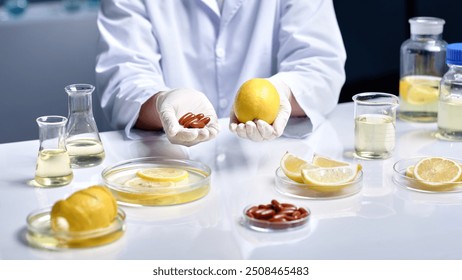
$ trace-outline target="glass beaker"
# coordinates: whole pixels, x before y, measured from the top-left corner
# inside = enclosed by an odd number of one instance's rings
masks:
[[[36,119],[39,129],[39,139],[40,143],[35,175],[35,181],[42,186],[47,187],[53,187],[67,185],[73,180],[73,174],[70,163],[70,160],[64,141],[65,126],[67,121],[67,117],[57,116],[43,116]]]
[[[388,93],[372,92],[366,92],[353,95],[355,120],[355,156],[368,159],[382,159],[390,157],[395,146],[395,134],[396,110],[399,104],[399,100],[397,96]]]
[[[99,134],[95,120],[93,116],[92,105],[92,94],[95,88],[91,85],[87,84],[73,84],[65,87],[65,90],[68,95],[69,119],[66,128],[65,142],[71,161],[71,166],[74,168],[95,166],[101,164],[105,157],[105,153]]]

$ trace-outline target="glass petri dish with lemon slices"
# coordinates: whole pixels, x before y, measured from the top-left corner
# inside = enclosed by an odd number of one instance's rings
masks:
[[[210,189],[211,169],[206,165],[200,162],[191,160],[170,159],[158,157],[145,157],[121,162],[106,168],[102,172],[102,177],[106,185],[113,193],[119,204],[137,206],[151,206],[174,205],[181,204],[197,200],[207,195]]]
[[[400,160],[395,163],[393,167],[393,181],[399,186],[416,191],[430,193],[443,193],[462,192],[462,160],[453,158],[433,156],[429,156],[427,157],[418,157]]]
[[[359,192],[362,187],[363,173],[361,165],[344,162],[318,155],[314,155],[310,162],[290,153],[286,153],[282,158],[280,163],[280,167],[276,169],[275,177],[276,179],[276,190],[281,193],[289,196],[308,199],[320,199],[341,198],[353,195]]]

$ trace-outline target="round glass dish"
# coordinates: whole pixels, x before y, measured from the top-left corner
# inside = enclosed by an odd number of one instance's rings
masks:
[[[117,200],[120,204],[136,206],[152,206],[173,205],[185,203],[200,199],[206,195],[210,190],[211,170],[208,166],[200,162],[189,160],[169,159],[158,157],[146,157],[125,161],[107,168],[102,171],[102,176],[105,183],[113,193]],[[188,172],[188,178],[179,182],[172,182],[165,185],[157,185],[154,187],[149,185],[137,186],[136,187],[125,184],[138,176],[135,174],[140,170],[150,168],[171,168],[182,169]]]
[[[27,218],[27,226],[26,239],[32,247],[51,250],[55,250],[75,248],[85,248],[105,245],[113,242],[119,239],[123,234],[125,230],[125,212],[119,208],[117,215],[112,224],[105,228],[95,230],[78,232],[60,231],[55,231],[51,229],[50,218],[51,208],[47,208],[32,212]]]
[[[341,198],[353,195],[359,192],[362,188],[363,172],[359,171],[354,181],[339,185],[335,186],[317,186],[299,183],[292,180],[287,177],[284,173],[280,167],[276,171],[276,190],[281,193],[290,196],[299,198],[312,199],[320,199],[337,198]]]
[[[445,184],[438,184],[426,183],[411,177],[406,176],[406,169],[410,166],[414,166],[421,160],[428,157],[415,157],[417,158],[404,159],[397,161],[393,166],[393,181],[399,186],[412,190],[421,192],[432,193],[439,193],[462,192],[462,182],[449,183]],[[447,158],[456,162],[462,166],[462,160],[453,158]]]
[[[250,217],[246,214],[249,209],[256,206],[254,205],[250,205],[245,207],[241,221],[242,225],[256,231],[265,232],[271,232],[291,230],[299,228],[307,224],[311,216],[311,211],[307,207],[302,207],[307,210],[308,214],[306,217],[295,220],[290,221],[278,222],[271,222],[267,220],[263,220]]]

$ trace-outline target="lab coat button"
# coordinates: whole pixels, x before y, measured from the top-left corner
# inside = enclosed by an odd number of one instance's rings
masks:
[[[224,98],[222,98],[221,100],[220,98],[219,104],[220,108],[224,109],[228,105],[228,101]]]
[[[217,48],[219,49],[216,49],[216,56],[219,58],[223,58],[225,55],[225,50],[221,48]]]

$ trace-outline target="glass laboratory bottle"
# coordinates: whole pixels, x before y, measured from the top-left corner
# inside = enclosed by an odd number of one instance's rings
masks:
[[[39,129],[39,139],[40,143],[35,174],[35,181],[42,186],[47,187],[53,187],[67,185],[73,180],[73,172],[70,163],[70,158],[65,146],[64,137],[67,118],[60,116],[43,116],[36,119]]]
[[[462,43],[456,43],[447,45],[447,56],[446,60],[449,67],[448,71],[441,80],[438,109],[438,129],[437,136],[443,139],[455,141],[462,141]]]
[[[436,122],[437,118],[439,86],[442,77],[447,70],[446,61],[445,62],[447,44],[442,38],[444,20],[432,17],[416,17],[409,20],[410,26],[411,38],[407,40],[401,45],[400,56],[400,77],[399,88],[400,104],[399,117],[404,120],[419,122]]]
[[[68,95],[68,103],[69,113],[65,139],[68,152],[71,160],[71,164],[73,168],[88,167],[99,165],[104,160],[105,154],[104,150],[93,114],[92,107],[92,94],[95,88],[91,85],[87,84],[73,84],[65,87],[65,90]]]

